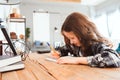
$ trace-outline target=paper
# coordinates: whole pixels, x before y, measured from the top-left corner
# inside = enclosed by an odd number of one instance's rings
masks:
[[[56,62],[57,60],[54,58],[47,57],[46,59],[45,57],[45,60],[52,61],[52,62]]]

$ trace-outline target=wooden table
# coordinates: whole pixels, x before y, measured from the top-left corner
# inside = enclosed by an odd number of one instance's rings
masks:
[[[120,68],[91,68],[90,66],[82,65],[65,65],[57,64],[57,63],[45,60],[46,57],[48,57],[48,54],[43,54],[31,53],[27,59],[24,63],[25,63],[25,69],[16,71],[1,73],[0,76],[0,80],[120,80]]]

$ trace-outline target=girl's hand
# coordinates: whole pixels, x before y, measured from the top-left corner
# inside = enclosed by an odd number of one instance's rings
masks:
[[[60,57],[57,61],[58,64],[88,64],[87,59],[86,57],[73,57],[68,56],[64,57]]]
[[[60,58],[60,53],[57,51],[51,51],[51,53],[52,57],[57,59]]]
[[[75,57],[65,56],[67,57],[62,57],[57,60],[57,63],[60,64],[79,64],[79,58]]]

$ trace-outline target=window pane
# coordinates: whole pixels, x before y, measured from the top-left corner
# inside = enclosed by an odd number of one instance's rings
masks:
[[[0,19],[1,17],[4,22],[2,23],[5,27],[5,29],[6,27],[9,32],[9,27],[8,23],[6,23],[7,18],[9,17],[10,13],[12,13],[12,9],[15,8],[19,11],[17,11],[20,15],[19,5],[0,5]],[[5,39],[2,32],[0,30],[0,40],[4,40]],[[19,32],[21,31],[23,30],[19,30]],[[13,27],[15,27],[14,25]]]
[[[101,15],[97,17],[96,17],[94,21],[97,27],[101,34],[105,36],[105,37],[109,37],[109,30],[107,26],[107,18],[106,14],[103,14]]]
[[[111,33],[111,38],[114,39],[120,39],[120,12],[118,10],[108,15],[108,25],[110,29]]]

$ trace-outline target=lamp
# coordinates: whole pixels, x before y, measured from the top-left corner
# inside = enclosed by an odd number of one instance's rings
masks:
[[[17,5],[21,3],[21,1],[19,0],[0,0],[0,5]]]

